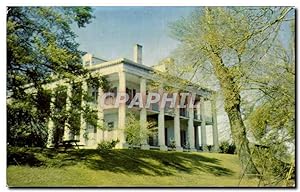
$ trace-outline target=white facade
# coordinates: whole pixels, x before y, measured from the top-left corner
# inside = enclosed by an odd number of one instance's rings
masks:
[[[195,93],[196,97],[197,109],[181,109],[177,108],[173,109],[167,108],[160,109],[154,104],[151,109],[141,108],[137,107],[129,108],[127,104],[122,104],[117,107],[112,106],[104,109],[100,107],[99,99],[103,93],[100,87],[98,90],[91,90],[85,84],[82,88],[91,91],[95,96],[97,93],[98,102],[95,103],[98,110],[99,123],[104,123],[109,129],[104,131],[90,127],[85,123],[83,118],[81,118],[81,129],[79,137],[80,143],[86,148],[96,148],[98,143],[104,140],[114,140],[119,139],[118,148],[127,148],[126,137],[124,133],[126,118],[126,112],[132,112],[138,114],[142,126],[148,120],[157,122],[157,136],[151,137],[140,146],[144,149],[157,148],[164,150],[168,150],[172,140],[175,140],[176,146],[176,150],[181,151],[189,145],[190,150],[194,151],[198,149],[202,146],[202,149],[206,150],[206,126],[211,124],[213,135],[214,148],[218,148],[218,131],[217,126],[215,98],[213,92],[192,85],[183,91]],[[86,54],[83,58],[83,65],[93,73],[99,73],[107,78],[112,88],[119,92],[126,92],[133,95],[136,93],[146,93],[148,85],[155,80],[153,73],[154,70],[160,70],[146,66],[142,64],[142,46],[136,45],[134,48],[134,61],[124,58],[108,61],[96,58],[90,54]],[[210,103],[211,109],[205,109],[206,103]],[[163,86],[161,84],[160,93],[163,93]],[[49,123],[49,129],[51,132],[51,120]],[[66,128],[65,133],[67,139],[68,132]]]

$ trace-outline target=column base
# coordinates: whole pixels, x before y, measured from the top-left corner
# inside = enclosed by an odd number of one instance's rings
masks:
[[[183,150],[184,149],[180,146],[177,146],[176,149],[176,151],[178,151],[182,152]]]
[[[197,149],[196,148],[192,148],[191,147],[190,152],[197,152]]]
[[[164,145],[161,145],[160,148],[161,151],[168,151],[168,147]]]
[[[146,144],[142,144],[144,145],[141,145],[141,149],[144,150],[149,150],[150,149],[150,145]]]

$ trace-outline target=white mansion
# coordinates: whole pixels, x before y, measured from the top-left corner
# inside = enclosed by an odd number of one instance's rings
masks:
[[[137,106],[130,108],[126,102],[117,106],[112,105],[104,108],[100,106],[99,98],[104,94],[101,88],[97,90],[90,88],[86,84],[82,87],[96,98],[96,105],[98,112],[98,118],[109,128],[105,130],[96,129],[90,126],[81,118],[81,124],[80,135],[76,136],[83,148],[96,148],[98,143],[104,140],[120,140],[116,148],[127,148],[125,131],[124,133],[127,112],[131,112],[137,114],[141,125],[146,124],[146,120],[156,122],[157,128],[157,133],[147,139],[141,146],[142,149],[147,149],[156,148],[162,150],[168,150],[172,141],[176,146],[176,150],[181,151],[188,146],[191,151],[202,150],[207,150],[207,136],[206,131],[208,126],[212,129],[213,143],[214,149],[218,149],[218,137],[216,103],[215,94],[214,92],[192,84],[186,87],[186,90],[181,90],[195,95],[195,108],[170,108],[166,106],[162,108],[154,104],[149,108]],[[149,67],[142,64],[142,46],[135,44],[134,51],[134,61],[124,58],[108,61],[97,58],[90,54],[84,55],[82,59],[84,67],[92,72],[97,72],[105,76],[114,91],[127,93],[132,98],[137,93],[148,93],[148,88],[147,84],[156,80],[152,72],[157,71],[164,72],[164,66],[158,65]],[[50,119],[48,126],[50,136],[53,131],[53,124]],[[71,137],[67,130],[64,131],[64,139],[71,139]],[[164,85],[161,85],[160,92],[164,91]],[[48,137],[48,146],[51,146],[51,141]],[[165,86],[173,86],[170,81],[170,84]]]

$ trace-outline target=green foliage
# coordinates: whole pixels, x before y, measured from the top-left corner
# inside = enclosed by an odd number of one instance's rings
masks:
[[[73,135],[78,135],[80,134],[80,130],[82,109],[81,102],[82,104],[82,94],[83,94],[81,86],[82,86],[82,83],[80,82],[72,82],[71,85],[72,86],[71,91],[71,95],[73,95],[69,98],[70,106],[69,110],[67,112],[68,115],[67,120],[67,124],[69,129]]]
[[[170,147],[173,151],[174,150],[176,149],[176,142],[174,138],[170,138]]]
[[[82,100],[88,101],[89,97],[88,93],[83,92],[81,88],[81,81],[85,79],[90,83],[105,88],[108,86],[106,79],[98,74],[94,75],[89,74],[87,70],[82,67],[81,60],[82,52],[77,49],[79,45],[76,41],[76,35],[71,29],[71,25],[75,24],[79,27],[85,27],[85,25],[91,22],[92,17],[92,9],[89,7],[9,7],[7,15],[7,89],[8,100],[7,102],[8,112],[8,140],[9,144],[14,145],[45,146],[47,138],[47,124],[50,118],[54,121],[54,130],[53,143],[56,145],[61,142],[65,127],[68,127],[73,135],[79,134],[80,128],[80,120],[82,113],[84,118],[90,125],[97,126],[97,120],[96,111],[88,105],[81,106]],[[57,80],[61,80],[72,85],[72,97],[67,99],[67,87],[63,85],[58,85],[52,92],[46,91],[53,83],[57,83]],[[51,106],[50,110],[51,97],[55,98],[55,102]],[[47,95],[46,99],[42,95]],[[66,105],[70,105],[69,109]]]
[[[210,153],[212,151],[213,147],[213,145],[207,145],[207,149]]]
[[[188,149],[190,149],[190,145],[189,138],[187,138],[187,139],[183,147],[183,148]]]
[[[94,98],[91,96],[89,91],[83,91],[82,86],[82,82],[74,81],[70,82],[71,88],[71,97],[67,98],[67,86],[58,86],[55,93],[56,97],[54,107],[52,111],[52,118],[55,125],[54,141],[55,146],[62,142],[64,131],[67,127],[70,131],[70,134],[74,136],[80,134],[81,128],[81,118],[90,126],[101,129],[98,121],[97,110],[94,105]],[[103,87],[107,86],[107,81],[104,77],[100,77],[96,75],[92,76],[90,74],[87,80],[88,84],[94,82],[95,86]],[[83,137],[87,138],[86,133]],[[67,105],[71,105],[67,108]],[[90,88],[95,88],[94,86]],[[60,96],[59,94],[64,94]],[[66,101],[69,100],[69,103]]]
[[[295,179],[295,170],[294,157],[286,153],[288,148],[282,143],[276,143],[272,143],[271,145],[267,143],[263,145],[257,145],[253,147],[253,156],[254,162],[260,172],[260,186],[274,186],[280,183],[285,182],[288,186],[291,180]],[[274,134],[273,136],[279,136]],[[269,139],[265,141],[270,141]]]
[[[66,91],[67,87],[63,86],[58,86],[54,91],[53,95],[55,98],[54,104],[52,105],[51,112],[51,118],[54,124],[54,128],[53,141],[54,145],[57,147],[62,141],[64,133],[65,124],[67,120],[68,116],[66,109],[66,103],[67,93]]]
[[[107,141],[102,141],[102,142],[98,144],[97,149],[98,150],[102,153],[103,152],[107,152],[112,149],[118,144],[116,143],[120,143],[119,142],[118,138],[117,140]]]
[[[237,153],[236,152],[235,149],[236,151],[236,147],[234,143],[230,143],[229,141],[222,141],[221,143],[220,141],[219,147],[220,153],[233,154]]]
[[[141,126],[140,122],[137,118],[133,113],[128,113],[127,115],[125,128],[126,140],[129,145],[139,145],[143,144],[143,141],[147,140],[149,136],[154,135],[157,128],[153,125],[155,124],[151,122],[146,122],[146,124],[142,126]]]
[[[271,65],[267,68],[270,70],[264,72],[262,76],[256,78],[257,86],[259,90],[257,94],[259,97],[259,102],[254,106],[252,111],[248,114],[248,122],[249,126],[255,137],[259,140],[267,133],[267,129],[271,130],[273,129],[277,130],[281,129],[285,129],[288,133],[289,141],[293,141],[295,136],[295,69],[295,64],[293,59],[289,63],[285,61],[286,63],[277,62],[276,64],[272,63],[265,63]],[[289,55],[285,55],[285,57],[290,57]]]
[[[73,78],[86,73],[81,64],[81,53],[78,49],[78,44],[75,40],[76,36],[71,29],[72,23],[77,23],[79,27],[83,27],[90,22],[92,17],[91,12],[91,8],[85,7],[9,7],[7,17],[7,78],[7,89],[13,98],[18,98],[25,94],[25,90],[30,86],[37,88],[44,84],[52,81],[58,78]]]
[[[13,101],[7,103],[7,141],[9,145],[16,146],[37,146],[44,147],[47,140],[47,130],[46,126],[48,121],[48,117],[50,113],[50,102],[51,92],[46,90],[41,89],[33,96],[28,96],[20,101],[13,100]]]
[[[88,74],[88,77],[86,81],[88,86],[94,89],[98,89],[98,87],[101,87],[103,91],[104,92],[108,91],[110,89],[110,85],[107,79],[103,76],[100,75],[102,74],[96,73],[95,74],[91,75],[93,74]]]
[[[229,119],[232,137],[237,148],[237,152],[243,166],[249,163],[247,172],[255,173],[257,171],[252,161],[249,146],[249,141],[246,134],[247,132],[242,114],[243,108],[242,103],[243,98],[242,92],[250,87],[262,83],[254,81],[264,76],[264,71],[273,71],[266,62],[266,58],[273,58],[269,64],[279,63],[282,56],[283,51],[274,51],[274,47],[278,46],[275,42],[279,41],[278,35],[285,20],[293,20],[295,15],[291,7],[252,8],[242,7],[207,7],[195,9],[195,12],[188,17],[183,18],[171,25],[172,35],[181,42],[179,47],[175,54],[175,60],[174,64],[182,67],[185,77],[192,79],[196,77],[204,82],[199,82],[199,84],[208,82],[203,76],[205,75],[214,76],[213,80],[214,86],[219,87],[224,100],[224,107]],[[266,88],[277,87],[277,82],[272,80],[271,76],[267,76]],[[266,121],[262,119],[256,123],[261,130],[257,131],[258,135],[264,132],[264,122]],[[281,124],[287,121],[277,117],[273,123]],[[288,116],[289,122],[294,114],[293,111],[289,111]],[[265,116],[273,118],[269,111],[264,111]],[[288,111],[280,109],[277,111],[282,115]],[[191,72],[184,70],[188,68],[192,68]],[[286,70],[293,71],[288,68],[279,70]],[[281,105],[275,105],[278,109]],[[274,55],[269,54],[272,50]],[[282,78],[278,73],[277,77]],[[214,85],[217,81],[218,86]],[[270,106],[274,106],[272,102]],[[289,124],[293,127],[293,123]],[[284,59],[292,57],[289,56]]]
[[[274,185],[279,182],[286,181],[288,182],[294,176],[295,148],[295,133],[296,129],[295,118],[295,59],[293,56],[293,48],[284,48],[280,45],[270,48],[270,57],[264,59],[265,69],[261,69],[259,75],[255,74],[251,77],[252,83],[251,88],[255,90],[255,102],[246,116],[249,129],[253,134],[258,144],[264,147],[256,148],[254,152],[254,159],[257,166],[261,173],[261,179],[262,185]],[[289,39],[292,43],[293,38]],[[273,58],[276,58],[275,62]]]

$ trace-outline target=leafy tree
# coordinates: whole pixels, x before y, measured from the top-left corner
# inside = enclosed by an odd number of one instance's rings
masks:
[[[259,168],[263,185],[275,185],[285,180],[287,185],[291,185],[289,180],[294,178],[295,158],[295,154],[294,150],[295,146],[295,73],[294,40],[292,37],[291,39],[290,47],[285,47],[280,44],[271,48],[269,55],[264,61],[267,69],[261,69],[260,75],[253,75],[252,80],[253,83],[249,84],[248,89],[255,93],[254,100],[250,108],[249,113],[246,117],[246,121],[247,125],[253,134],[257,142],[265,148],[258,148],[254,154],[256,166]],[[293,22],[292,24],[292,34],[293,32]]]
[[[81,53],[78,49],[78,44],[75,40],[76,36],[71,29],[71,24],[76,23],[79,27],[83,27],[91,21],[92,17],[91,12],[91,8],[87,7],[9,7],[7,15],[7,90],[10,96],[14,98],[18,98],[26,94],[25,90],[31,87],[39,88],[43,84],[51,82],[54,80],[65,78],[70,78],[85,74],[85,70],[81,66]]]
[[[8,133],[8,140],[11,144],[15,144],[16,137],[18,138],[26,136],[26,142],[35,141],[27,135],[36,135],[42,131],[42,141],[39,145],[44,146],[44,141],[47,136],[47,125],[49,117],[53,119],[56,125],[56,134],[55,142],[58,143],[66,122],[74,135],[78,133],[80,123],[78,123],[80,114],[84,114],[84,118],[92,125],[96,125],[95,110],[88,105],[82,106],[80,104],[82,99],[87,101],[90,100],[88,93],[81,90],[77,85],[81,85],[81,81],[87,79],[94,84],[105,87],[105,82],[104,78],[97,75],[92,76],[88,71],[83,68],[81,61],[82,52],[78,50],[79,44],[75,41],[76,35],[72,30],[71,26],[85,27],[93,19],[91,7],[8,7],[7,14],[7,81]],[[73,95],[70,102],[73,108],[70,110],[65,107],[67,101],[66,97],[67,87],[62,85],[51,91],[48,86],[59,81],[72,85]],[[54,104],[49,98],[56,98]],[[50,110],[50,104],[51,102],[54,110]],[[47,98],[46,101],[40,99]]]
[[[154,134],[155,126],[154,128],[154,123],[150,122],[146,122],[146,124],[142,126],[141,126],[140,122],[137,118],[133,113],[128,113],[126,121],[125,133],[126,135],[126,140],[129,145],[142,145],[144,141],[148,139],[148,137]]]
[[[33,97],[31,94],[22,100],[13,100],[7,104],[7,141],[9,145],[18,146],[39,146],[44,147],[47,140],[47,124],[48,116],[50,113],[50,92],[46,90],[41,90]]]
[[[241,103],[242,102],[241,93],[243,86],[247,83],[252,71],[259,73],[257,66],[264,66],[261,60],[266,54],[276,39],[282,23],[290,16],[293,9],[288,7],[248,8],[217,7],[215,8],[202,8],[197,10],[189,17],[181,19],[172,25],[172,35],[182,43],[176,53],[177,64],[182,65],[185,69],[192,68],[194,73],[188,75],[193,78],[199,69],[211,72],[217,81],[224,100],[224,107],[229,119],[232,136],[241,162],[247,173],[255,173],[257,170],[253,162],[246,133],[246,127],[242,116]],[[186,67],[187,64],[192,67]]]

